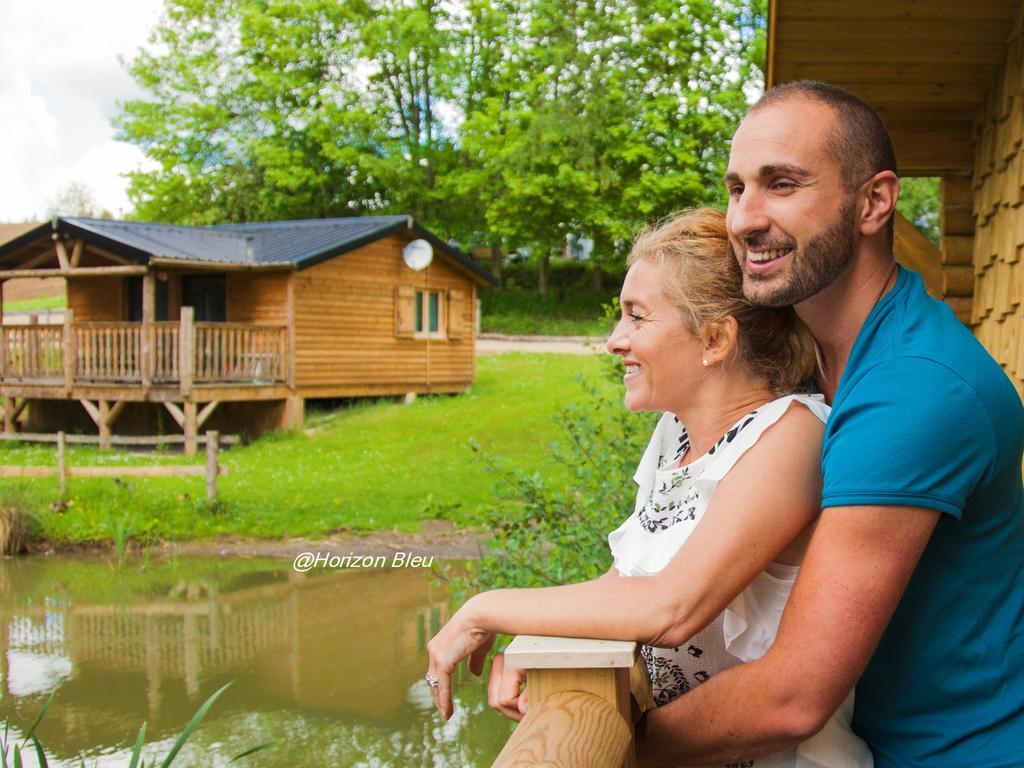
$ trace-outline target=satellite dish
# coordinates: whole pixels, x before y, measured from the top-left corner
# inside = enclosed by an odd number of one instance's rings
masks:
[[[424,269],[431,263],[433,255],[433,249],[429,242],[423,239],[417,239],[408,243],[403,250],[403,260],[408,267],[416,271]]]

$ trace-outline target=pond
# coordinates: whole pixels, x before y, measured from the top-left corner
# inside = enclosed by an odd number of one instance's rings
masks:
[[[89,766],[125,766],[142,722],[148,723],[145,756],[164,756],[204,699],[231,680],[173,766],[225,766],[232,757],[263,742],[278,740],[277,746],[242,759],[237,765],[271,768],[302,766],[489,766],[511,732],[511,725],[486,707],[485,683],[463,672],[456,681],[456,715],[445,725],[435,714],[425,682],[425,642],[449,615],[447,589],[425,568],[317,570],[299,575],[288,562],[208,557],[130,561],[119,569],[101,557],[24,557],[0,561],[0,719],[10,722],[13,735],[27,730],[52,692],[54,699],[37,732],[52,765],[78,766],[80,754]]]

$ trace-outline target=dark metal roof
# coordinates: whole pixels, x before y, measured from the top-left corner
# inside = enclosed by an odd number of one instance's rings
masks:
[[[479,280],[494,284],[493,277],[470,258],[416,224],[410,216],[366,216],[347,218],[239,224],[201,227],[74,217],[60,217],[0,246],[0,258],[28,243],[55,231],[69,234],[141,263],[148,263],[151,258],[183,260],[221,265],[253,266],[293,265],[300,270],[355,249],[388,235],[405,231],[411,236],[427,239],[433,246],[468,270]]]

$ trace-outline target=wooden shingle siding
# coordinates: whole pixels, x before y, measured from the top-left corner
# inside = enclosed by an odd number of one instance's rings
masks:
[[[975,291],[971,320],[976,335],[1009,375],[1024,397],[1024,305],[1022,301],[1024,234],[1024,101],[1024,10],[1023,6],[1013,25],[1004,64],[992,85],[975,124],[976,153],[973,180],[973,210],[976,220],[973,260]]]
[[[295,384],[301,397],[355,396],[369,394],[398,394],[406,392],[459,391],[474,380],[474,324],[475,288],[472,280],[437,252],[431,265],[418,273],[405,266],[400,253],[409,238],[396,234],[294,274],[295,330]],[[419,339],[407,334],[408,319],[398,316],[398,303],[417,290],[437,290],[445,296],[446,303],[451,292],[457,292],[458,311],[461,316],[461,334],[457,338]]]
[[[290,272],[277,271],[270,273],[242,272],[226,272],[226,283],[227,322],[269,325],[285,325],[288,321],[287,287]]]
[[[120,321],[124,319],[123,290],[123,278],[106,276],[74,279],[67,279],[67,303],[74,311],[74,318],[76,323]]]

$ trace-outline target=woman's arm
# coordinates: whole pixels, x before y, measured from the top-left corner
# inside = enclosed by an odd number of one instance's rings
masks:
[[[440,680],[434,698],[445,719],[452,714],[450,676],[459,662],[469,656],[471,671],[479,675],[496,633],[568,636],[631,640],[666,647],[677,646],[708,625],[784,548],[815,520],[819,510],[821,482],[819,464],[823,429],[820,421],[804,407],[791,407],[739,460],[719,484],[707,513],[669,563],[657,576],[602,578],[584,583],[540,589],[497,590],[473,596],[428,644],[429,672]]]

